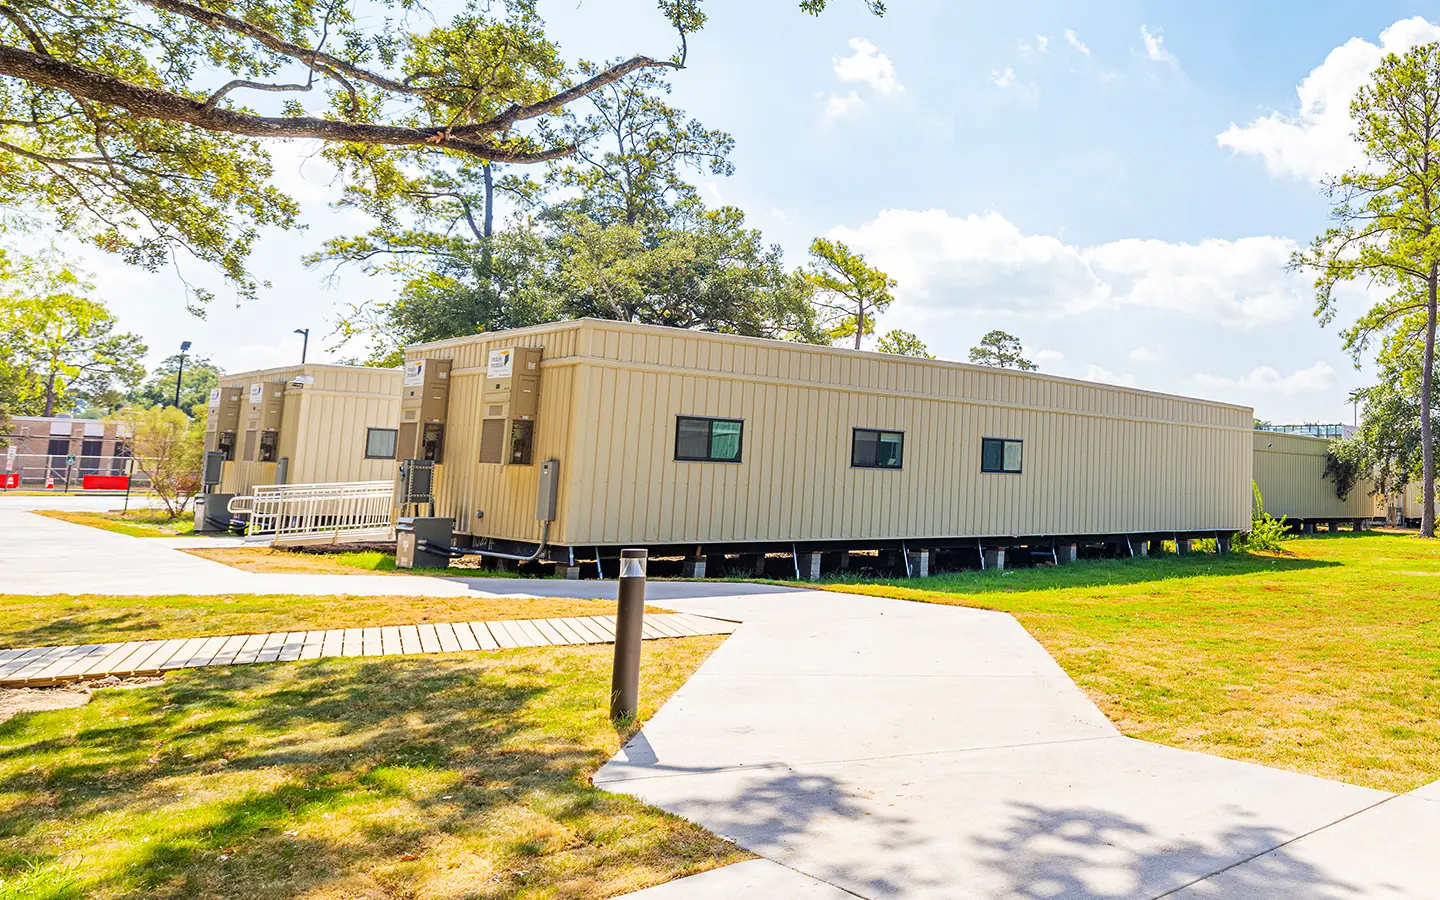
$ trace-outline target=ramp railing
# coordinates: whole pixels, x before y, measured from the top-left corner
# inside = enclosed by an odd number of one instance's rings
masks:
[[[251,495],[234,497],[229,504],[229,512],[248,517],[245,533],[247,538],[270,540],[278,543],[329,538],[333,540],[392,539],[394,532],[394,482],[381,481],[317,484],[295,484],[255,486]]]

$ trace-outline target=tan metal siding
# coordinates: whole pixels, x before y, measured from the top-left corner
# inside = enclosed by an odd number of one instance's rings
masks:
[[[1345,500],[1340,500],[1336,494],[1334,482],[1324,476],[1329,440],[1322,438],[1273,432],[1254,431],[1254,481],[1260,490],[1266,511],[1277,518],[1283,515],[1298,519],[1353,518],[1368,517],[1374,514],[1375,498],[1371,497],[1364,479],[1357,483]]]
[[[1242,529],[1248,522],[1253,457],[1249,408],[1010,371],[627,324],[588,320],[412,347],[406,359],[453,358],[458,370],[483,367],[490,348],[544,346],[536,459],[561,458],[564,478],[556,544],[678,543],[867,539]],[[475,461],[479,419],[475,400],[455,393],[450,412],[451,440],[439,486],[443,513],[469,522],[468,505],[487,510],[474,533],[534,541],[534,467],[481,466]],[[745,419],[742,459],[739,464],[675,462],[674,433],[678,414]],[[892,428],[907,432],[903,471],[851,469],[851,428]],[[1023,475],[981,474],[981,437],[1019,438],[1025,441]]]
[[[398,429],[401,387],[404,374],[401,370],[315,364],[229,375],[221,379],[221,386],[245,386],[258,381],[291,381],[304,374],[315,381],[302,387],[287,386],[279,449],[280,456],[289,459],[287,481],[292,484],[384,480],[394,477],[396,461],[364,459],[367,427]],[[274,483],[276,465],[272,463],[243,463],[238,459],[226,465],[221,490],[228,493],[247,493],[254,485]]]

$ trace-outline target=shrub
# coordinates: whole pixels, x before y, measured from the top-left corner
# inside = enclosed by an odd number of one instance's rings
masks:
[[[1287,522],[1284,516],[1277,520],[1265,511],[1261,492],[1257,484],[1252,481],[1254,500],[1251,526],[1248,532],[1236,536],[1236,548],[1248,551],[1281,550],[1283,541],[1289,538]]]

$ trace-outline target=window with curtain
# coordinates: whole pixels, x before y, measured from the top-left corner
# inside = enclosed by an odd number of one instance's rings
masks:
[[[398,430],[382,428],[367,428],[367,432],[365,448],[365,459],[395,459],[396,453]]]
[[[725,462],[740,462],[743,438],[743,420],[687,416],[677,416],[675,460],[682,461]]]
[[[903,464],[903,448],[904,436],[903,432],[860,428],[854,428],[853,432],[852,445],[852,467],[865,468],[900,469]]]
[[[1023,442],[1019,440],[992,438],[982,438],[982,472],[989,473],[1020,474],[1022,470],[1022,452]]]

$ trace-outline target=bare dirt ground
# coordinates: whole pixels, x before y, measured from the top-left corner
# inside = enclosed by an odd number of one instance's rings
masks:
[[[111,677],[105,679],[51,688],[28,688],[0,689],[0,723],[20,713],[73,708],[86,705],[93,691],[100,688],[134,688],[154,686],[163,682],[162,677],[133,678],[125,679]]]

